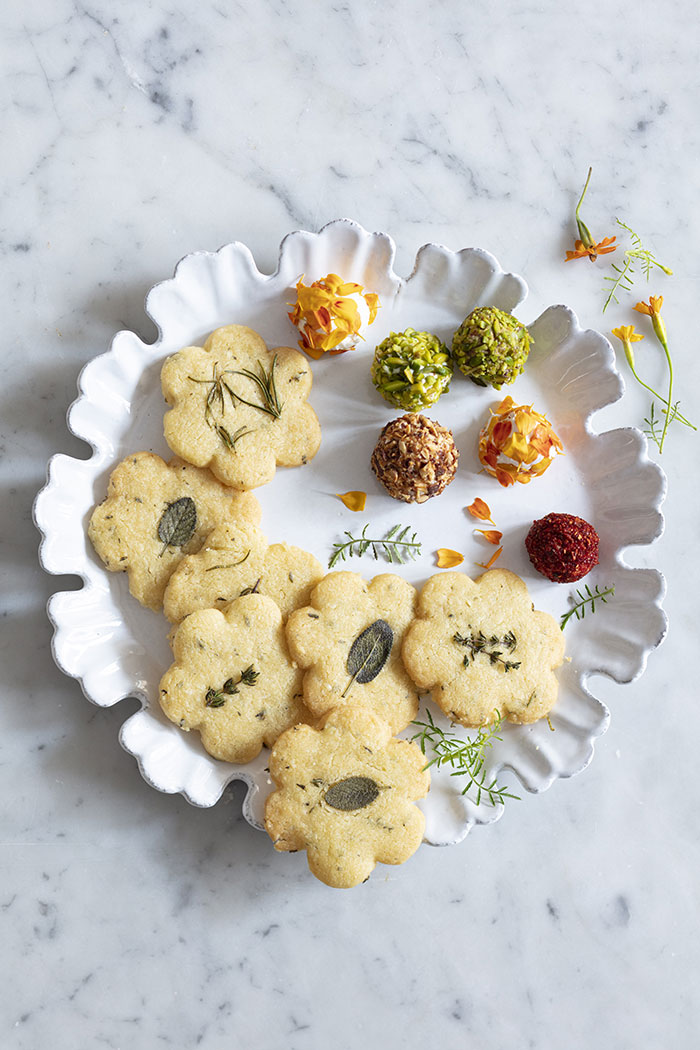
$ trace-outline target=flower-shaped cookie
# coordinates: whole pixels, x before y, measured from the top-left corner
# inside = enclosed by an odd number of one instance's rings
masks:
[[[108,570],[128,572],[130,591],[142,604],[154,610],[160,610],[168,580],[185,555],[198,551],[214,527],[227,522],[257,524],[261,516],[260,505],[251,493],[233,491],[216,480],[210,473],[175,458],[167,463],[151,452],[138,452],[128,457],[117,466],[110,477],[107,499],[95,508],[87,531],[96,551]]]
[[[349,888],[367,879],[377,863],[396,864],[404,862],[419,848],[424,832],[425,818],[414,802],[428,794],[430,780],[420,748],[408,741],[392,739],[389,726],[373,712],[360,707],[333,710],[325,719],[322,730],[299,724],[280,736],[270,756],[270,773],[278,788],[266,799],[265,826],[277,851],[306,850],[309,868],[316,877],[332,887]]]
[[[173,641],[174,663],[161,679],[159,697],[164,713],[183,730],[199,730],[204,748],[215,758],[234,763],[249,762],[258,755],[263,745],[271,746],[283,731],[295,724],[310,719],[302,701],[301,673],[289,660],[279,607],[270,599],[256,593],[237,598],[224,613],[214,609],[200,610],[189,615],[175,633]]]
[[[253,526],[225,526],[211,532],[204,547],[198,554],[185,558],[171,578],[164,596],[164,613],[171,622],[179,622],[196,609],[211,608],[224,609],[229,602],[246,593],[260,593],[272,598],[280,608],[284,619],[295,609],[309,602],[311,590],[324,575],[324,570],[315,557],[299,548],[282,543],[269,546],[260,530]]]
[[[257,526],[229,524],[214,529],[199,552],[182,560],[168,582],[163,601],[164,612],[168,620],[176,624],[196,610],[211,608],[223,609],[244,592],[249,593],[255,588],[262,575],[267,543],[265,536]]]
[[[418,604],[417,618],[409,629],[403,644],[403,658],[410,675],[421,690],[430,690],[435,703],[453,720],[469,727],[489,725],[498,715],[514,723],[531,723],[546,715],[556,701],[558,686],[554,669],[562,664],[564,653],[563,634],[552,616],[534,609],[525,584],[517,575],[506,570],[490,570],[474,581],[462,573],[446,572],[432,577],[423,587]]]
[[[311,367],[299,351],[284,346],[268,351],[262,338],[251,329],[240,325],[230,325],[213,331],[203,347],[186,347],[166,360],[161,373],[162,390],[166,401],[173,406],[164,416],[164,434],[170,448],[184,459],[200,467],[209,467],[222,482],[239,489],[249,489],[265,484],[273,478],[277,466],[295,466],[305,463],[315,455],[320,443],[320,427],[314,411],[306,402],[312,383]]]
[[[373,710],[389,724],[393,733],[398,733],[412,721],[418,710],[417,691],[402,662],[401,647],[405,632],[414,617],[416,590],[402,578],[392,574],[380,574],[368,584],[358,573],[334,572],[326,576],[313,590],[309,606],[292,613],[287,622],[287,636],[292,658],[307,671],[304,677],[304,699],[310,710],[319,717],[337,706],[360,706]]]

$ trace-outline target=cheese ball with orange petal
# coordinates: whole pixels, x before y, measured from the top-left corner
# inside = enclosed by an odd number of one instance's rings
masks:
[[[297,328],[300,336],[298,344],[312,359],[319,359],[325,354],[338,355],[354,348],[364,338],[364,330],[375,321],[379,305],[378,295],[367,291],[358,283],[344,280],[336,274],[330,273],[323,278],[306,286],[301,278],[296,285],[297,298],[292,311],[287,316]]]
[[[292,613],[286,627],[291,656],[304,670],[304,701],[315,715],[322,716],[334,707],[360,706],[373,710],[388,723],[393,733],[398,733],[412,721],[418,710],[417,691],[404,666],[401,655],[401,647],[405,633],[413,619],[416,600],[416,589],[396,574],[378,575],[368,583],[358,574],[350,572],[332,572],[314,588],[309,605]]]
[[[310,872],[329,886],[348,889],[368,879],[377,862],[394,865],[405,862],[418,848],[424,835],[425,817],[414,803],[428,793],[430,780],[425,758],[417,745],[405,740],[392,739],[390,727],[372,711],[360,707],[336,709],[327,716],[319,730],[301,724],[283,733],[273,748],[268,767],[277,789],[266,799],[265,826],[277,851],[306,850]]]
[[[89,538],[108,571],[128,573],[130,592],[140,603],[155,611],[162,607],[165,589],[173,573],[186,556],[200,550],[216,525],[257,525],[261,516],[260,505],[251,493],[234,491],[221,483],[210,473],[176,458],[167,463],[152,452],[139,452],[129,456],[115,468],[110,477],[106,499],[93,510],[88,529]]]
[[[277,466],[296,466],[304,464],[316,454],[320,444],[321,432],[316,414],[306,401],[312,385],[311,367],[299,351],[284,346],[269,351],[260,335],[245,326],[230,325],[213,331],[202,347],[186,347],[166,360],[161,373],[162,394],[171,408],[164,416],[164,432],[167,443],[176,454],[199,467],[208,467],[220,481],[235,488],[246,490],[268,483],[274,476]]]
[[[445,572],[430,578],[420,593],[416,618],[407,633],[403,645],[403,658],[409,673],[421,691],[430,691],[433,700],[449,718],[471,728],[490,725],[500,717],[516,724],[531,723],[547,715],[557,699],[558,685],[555,670],[564,659],[564,637],[556,621],[549,614],[535,610],[524,582],[515,573],[495,568],[473,580],[463,573]]]
[[[302,700],[301,673],[289,658],[279,609],[272,599],[255,593],[238,598],[223,613],[215,609],[198,610],[187,617],[174,633],[173,643],[174,663],[161,679],[159,693],[160,704],[167,717],[185,731],[198,730],[205,750],[215,758],[234,763],[247,763],[258,755],[263,745],[271,746],[285,729],[310,718]]]
[[[517,482],[524,484],[541,475],[548,469],[554,457],[563,452],[563,446],[548,420],[543,414],[533,409],[532,405],[517,405],[509,395],[491,412],[489,421],[480,432],[479,443],[479,459],[486,472],[497,479],[504,488]]]

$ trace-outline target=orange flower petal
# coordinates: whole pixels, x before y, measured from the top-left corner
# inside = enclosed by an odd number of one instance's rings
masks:
[[[482,535],[492,545],[496,546],[501,542],[502,536],[502,532],[495,530],[484,530],[476,529],[474,531]]]
[[[487,564],[479,563],[475,563],[486,570],[488,570],[496,561],[500,556],[503,550],[503,547],[499,547],[494,553],[490,559]]]
[[[477,497],[473,502],[473,503],[466,508],[471,515],[481,520],[487,521],[491,520],[491,512],[489,507],[484,501]]]
[[[436,552],[437,556],[436,565],[440,568],[452,568],[461,564],[464,560],[463,555],[453,550],[446,548],[439,548]]]
[[[349,491],[343,494],[335,494],[349,510],[356,512],[364,511],[366,504],[367,494],[362,491]]]

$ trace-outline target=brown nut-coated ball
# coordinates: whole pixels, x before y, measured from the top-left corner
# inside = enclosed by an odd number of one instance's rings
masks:
[[[392,497],[401,501],[422,503],[441,493],[453,479],[456,473],[459,455],[449,430],[433,420],[418,414],[407,414],[388,423],[383,429],[371,458],[371,464],[373,471]]]

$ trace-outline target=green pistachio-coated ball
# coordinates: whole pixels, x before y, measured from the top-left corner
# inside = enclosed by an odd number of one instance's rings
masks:
[[[453,359],[462,372],[476,384],[482,386],[490,385],[499,391],[503,384],[510,384],[522,373],[530,350],[531,337],[526,327],[512,315],[493,307],[478,307],[469,314],[453,337],[452,348]]]
[[[448,388],[452,374],[452,363],[448,349],[434,334],[407,328],[403,333],[392,333],[377,346],[371,368],[371,378],[378,392],[392,405],[409,412],[417,412],[435,403]]]

